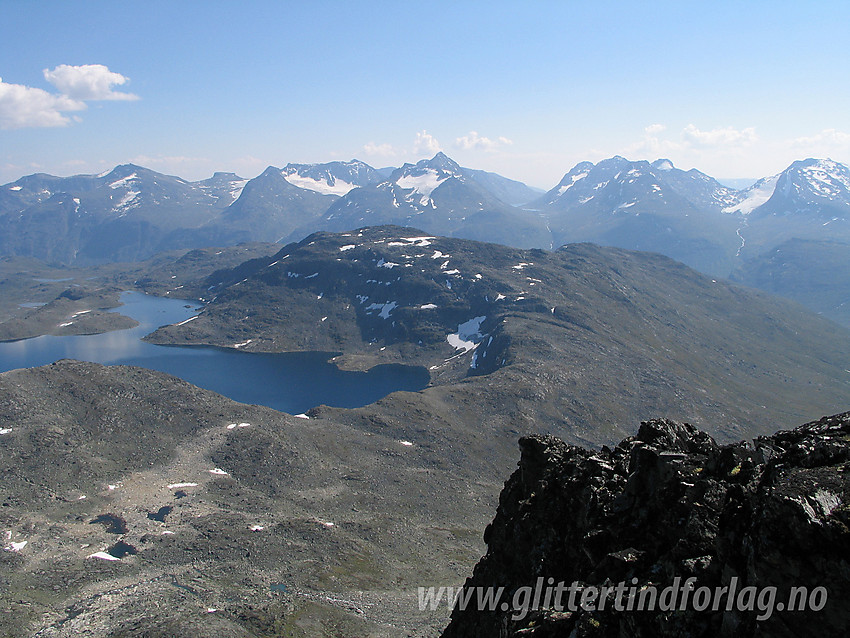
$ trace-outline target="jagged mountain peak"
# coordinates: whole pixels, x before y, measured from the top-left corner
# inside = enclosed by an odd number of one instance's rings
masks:
[[[662,171],[667,171],[672,170],[675,168],[673,164],[669,159],[663,158],[659,158],[652,163],[652,167],[657,170]]]
[[[410,175],[422,175],[428,173],[435,173],[443,177],[448,177],[452,176],[462,178],[462,167],[442,152],[438,152],[432,159],[423,159],[414,164],[406,163],[391,174],[390,181],[398,182],[399,179]]]
[[[438,168],[449,171],[456,171],[460,170],[460,166],[453,160],[441,151],[428,161],[429,166],[433,168]]]

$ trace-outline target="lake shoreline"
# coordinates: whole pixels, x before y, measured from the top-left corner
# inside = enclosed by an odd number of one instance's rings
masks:
[[[62,359],[69,359],[109,365],[128,365],[167,373],[199,387],[213,391],[243,403],[261,405],[292,414],[300,414],[321,405],[342,408],[363,407],[399,390],[417,391],[429,386],[431,378],[427,368],[394,362],[374,361],[367,367],[364,359],[358,369],[336,365],[342,354],[338,351],[313,351],[272,353],[250,352],[233,347],[192,344],[153,344],[143,338],[159,327],[192,320],[200,308],[197,302],[149,295],[136,291],[126,291],[113,299],[121,312],[102,312],[120,322],[133,322],[127,329],[83,335],[44,335],[27,339],[0,343],[0,371],[43,366]],[[87,309],[82,317],[95,313]]]

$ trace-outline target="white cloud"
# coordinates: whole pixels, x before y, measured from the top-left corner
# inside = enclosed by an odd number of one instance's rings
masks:
[[[416,139],[414,143],[414,153],[418,155],[434,155],[442,150],[440,144],[432,135],[428,134],[426,130],[416,133]]]
[[[379,144],[370,141],[362,147],[366,155],[372,156],[393,157],[398,154],[396,150],[392,145],[387,143]]]
[[[482,150],[486,152],[496,152],[501,146],[511,145],[513,142],[509,139],[501,136],[494,140],[489,138],[480,136],[476,131],[470,131],[467,135],[460,137],[455,140],[455,146],[460,149],[465,150]]]
[[[622,149],[621,154],[628,156],[651,157],[665,156],[673,152],[679,151],[683,149],[685,145],[683,143],[667,139],[663,139],[659,136],[668,128],[665,125],[657,123],[645,127],[642,139]]]
[[[7,129],[15,129],[33,127],[54,127],[65,126],[73,120],[64,113],[83,110],[87,107],[84,102],[73,99],[65,95],[52,94],[44,90],[23,85],[4,83],[0,77],[0,128]]]
[[[61,93],[51,93],[42,89],[18,84],[4,83],[0,77],[0,128],[5,129],[56,127],[66,126],[75,121],[80,121],[80,117],[67,115],[67,113],[86,110],[86,101],[99,100],[139,100],[137,95],[113,91],[113,86],[125,84],[129,80],[124,75],[110,71],[105,65],[86,65],[78,66],[60,65],[51,71],[44,69],[44,77],[58,89]]]
[[[664,124],[656,123],[645,127],[643,137],[638,141],[622,149],[620,153],[630,156],[644,157],[649,159],[674,155],[692,160],[707,153],[735,153],[758,142],[758,138],[753,127],[746,128],[739,130],[732,127],[726,127],[703,131],[691,123],[682,129],[678,137],[663,134],[668,130]]]
[[[850,134],[834,129],[826,129],[814,135],[795,138],[789,141],[787,145],[793,148],[808,149],[812,148],[823,149],[830,149],[826,152],[845,151],[850,150]]]
[[[747,146],[759,140],[753,127],[737,130],[732,127],[718,128],[707,131],[701,131],[694,124],[689,124],[683,131],[683,138],[685,142],[691,145],[701,147],[732,147]]]
[[[104,65],[94,64],[75,66],[62,64],[52,70],[44,69],[43,73],[46,80],[52,84],[63,94],[73,99],[86,101],[91,100],[138,100],[138,96],[133,94],[114,91],[113,87],[122,85],[129,82],[129,78],[110,70]]]

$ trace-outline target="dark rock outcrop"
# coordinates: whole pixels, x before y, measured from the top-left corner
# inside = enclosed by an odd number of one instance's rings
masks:
[[[540,584],[578,583],[571,607],[567,588],[558,610],[553,603],[525,613],[513,606],[495,611],[479,610],[474,597],[465,610],[456,609],[443,637],[546,636],[843,636],[850,625],[850,509],[848,502],[850,455],[850,412],[746,443],[718,446],[709,436],[687,425],[659,419],[643,423],[637,435],[596,453],[544,436],[522,438],[520,465],[505,485],[496,517],[484,534],[489,549],[464,587],[505,587],[501,601],[533,603],[532,590]],[[654,587],[658,597],[652,611],[629,611],[629,595]],[[719,608],[712,612],[715,588],[733,586],[737,589],[729,605],[729,592],[718,595]],[[682,590],[688,578],[695,578],[689,601],[682,605]],[[671,584],[679,588],[675,605],[661,596]],[[803,587],[794,597],[798,610],[788,611],[794,588]],[[586,599],[588,609],[581,609],[582,591],[591,590]],[[618,604],[615,586],[625,582]],[[696,611],[707,600],[711,603],[706,610]],[[600,595],[591,601],[592,587]],[[612,587],[605,597],[601,587]]]

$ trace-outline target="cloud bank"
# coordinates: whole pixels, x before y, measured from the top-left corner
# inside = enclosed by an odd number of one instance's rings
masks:
[[[0,77],[0,129],[63,127],[81,119],[77,116],[67,114],[86,110],[88,101],[117,100],[127,101],[139,99],[137,95],[115,91],[113,87],[125,84],[130,80],[124,76],[111,71],[105,65],[84,65],[78,66],[60,65],[52,70],[45,69],[43,73],[46,80],[58,89],[60,93],[52,93],[39,88],[24,85],[5,83]]]
[[[112,87],[124,85],[129,82],[129,78],[109,70],[106,66],[98,64],[72,66],[62,64],[52,70],[44,69],[43,73],[46,80],[55,86],[62,94],[74,99],[83,101],[94,100],[138,100],[138,96],[133,94],[114,91]]]
[[[481,136],[475,131],[470,131],[467,135],[460,137],[455,140],[455,147],[464,150],[482,150],[490,153],[495,152],[501,147],[513,144],[512,140],[502,136],[495,139],[496,140]]]
[[[428,134],[426,130],[422,130],[421,132],[417,132],[414,144],[414,154],[421,155],[431,156],[441,151],[442,149],[438,141],[432,135]]]

